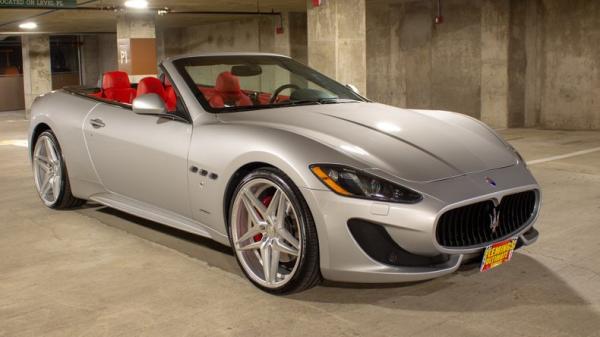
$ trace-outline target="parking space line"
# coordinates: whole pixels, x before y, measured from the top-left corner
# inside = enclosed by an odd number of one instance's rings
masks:
[[[556,156],[529,161],[526,163],[529,165],[534,165],[543,163],[553,161],[569,158],[573,157],[587,154],[600,151],[600,147],[595,147],[597,148],[593,148],[574,152]]]
[[[10,140],[0,141],[0,146],[13,146],[24,147],[28,147],[28,141],[24,139],[12,139],[14,140]]]

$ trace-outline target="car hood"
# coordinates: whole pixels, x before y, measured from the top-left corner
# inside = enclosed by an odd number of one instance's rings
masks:
[[[419,110],[402,109],[375,103],[342,103],[336,104],[308,105],[220,114],[219,119],[227,123],[247,123],[285,130],[316,140],[337,150],[361,162],[364,168],[382,170],[401,179],[414,182],[429,182],[467,174],[515,165],[518,161],[510,149],[488,128],[479,122],[467,116],[443,111]]]

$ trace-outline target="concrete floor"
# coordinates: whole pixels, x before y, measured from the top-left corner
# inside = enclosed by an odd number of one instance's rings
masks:
[[[7,336],[408,336],[600,336],[600,151],[531,165],[531,169],[543,187],[544,205],[537,227],[542,234],[537,244],[519,251],[509,264],[487,273],[464,271],[436,280],[409,285],[376,286],[327,284],[294,296],[282,298],[267,295],[257,290],[244,279],[228,249],[203,239],[101,207],[90,207],[76,211],[53,211],[43,207],[34,190],[25,148],[7,140],[26,139],[27,121],[0,120],[0,305],[0,336]],[[600,132],[581,132],[522,130],[502,130],[503,135],[522,152],[527,161],[600,147]]]

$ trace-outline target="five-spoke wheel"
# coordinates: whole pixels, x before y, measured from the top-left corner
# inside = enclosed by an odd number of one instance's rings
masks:
[[[250,173],[238,186],[230,210],[230,236],[238,260],[247,277],[261,288],[273,293],[285,293],[307,288],[314,285],[321,278],[318,269],[318,249],[315,227],[305,202],[289,178],[279,171],[272,169],[262,169]]]
[[[52,138],[48,135],[41,135],[38,139],[34,150],[33,159],[34,179],[37,189],[42,200],[46,206],[52,206],[58,199],[61,190],[63,177],[62,176],[61,161],[60,161],[57,147]]]
[[[72,196],[67,172],[58,142],[54,134],[49,130],[40,134],[36,141],[32,156],[34,180],[36,188],[40,197],[46,206],[59,209],[76,207],[84,203],[84,200],[78,199]]]

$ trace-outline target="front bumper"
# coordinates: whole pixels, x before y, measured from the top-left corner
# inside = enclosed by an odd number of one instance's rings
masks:
[[[416,204],[402,204],[384,203],[338,196],[334,193],[326,190],[301,189],[312,211],[319,236],[321,271],[324,278],[333,281],[367,283],[388,283],[417,281],[435,278],[454,272],[465,262],[471,261],[482,254],[485,245],[463,249],[449,249],[438,245],[435,235],[435,226],[440,215],[450,209],[489,199],[500,199],[506,195],[531,190],[539,190],[539,185],[524,165],[517,165],[511,167],[471,174],[441,181],[427,183],[404,185],[422,193],[424,197],[422,201]],[[383,226],[396,245],[405,251],[416,256],[429,257],[444,256],[436,263],[426,263],[422,265],[396,263],[394,265],[378,261],[366,253],[349,230],[348,223],[352,219],[358,219]],[[533,228],[539,209],[540,198],[538,193],[535,216],[514,235],[519,236],[519,247],[531,244],[537,239],[537,231]],[[486,177],[490,177],[497,182],[497,186],[491,186],[486,181]]]

